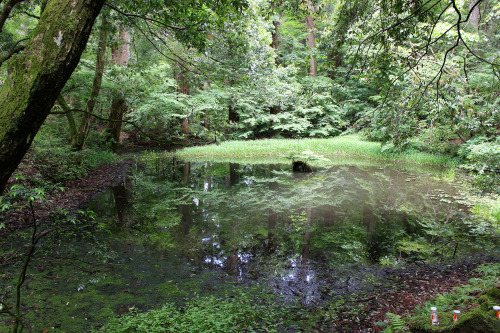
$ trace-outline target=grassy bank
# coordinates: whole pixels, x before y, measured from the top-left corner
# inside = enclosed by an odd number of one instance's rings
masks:
[[[340,137],[325,139],[310,138],[304,139],[269,139],[245,141],[228,141],[218,144],[214,144],[206,146],[186,148],[177,152],[176,155],[180,158],[189,160],[202,158],[206,160],[208,159],[231,158],[255,158],[259,159],[273,157],[284,158],[302,153],[308,151],[327,157],[344,156],[362,157],[372,159],[401,161],[415,164],[428,165],[439,165],[452,167],[456,166],[450,157],[442,155],[435,155],[418,152],[395,154],[384,151],[380,143],[368,141],[358,135],[349,135]]]

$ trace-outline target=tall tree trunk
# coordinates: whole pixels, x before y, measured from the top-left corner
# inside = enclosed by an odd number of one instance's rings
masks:
[[[114,97],[112,103],[110,111],[109,119],[114,120],[109,122],[107,127],[108,139],[111,143],[112,150],[115,151],[118,147],[120,140],[120,135],[124,117],[125,114],[128,109],[125,98],[125,89],[122,89],[121,93]],[[119,66],[127,67],[130,56],[130,46],[131,36],[129,31],[122,26],[120,26],[119,37],[119,46],[113,50],[112,57],[115,64]]]
[[[71,139],[71,143],[74,144],[74,141],[76,137],[77,132],[76,127],[76,123],[75,121],[73,112],[72,112],[70,107],[62,95],[57,96],[57,101],[65,113],[66,117],[68,121],[69,131]]]
[[[311,15],[305,19],[306,23],[306,28],[308,33],[307,40],[307,45],[310,49],[311,55],[310,61],[310,65],[308,68],[308,74],[313,77],[317,77],[317,63],[316,58],[314,54],[316,46],[315,45],[315,19],[312,15],[313,15],[315,10],[314,6],[310,0],[307,0],[307,4],[309,11]]]
[[[231,122],[238,123],[239,121],[239,115],[234,109],[232,105],[229,105],[228,108],[228,120]]]
[[[271,3],[271,7],[275,10],[279,12],[278,16],[280,17],[276,20],[273,20],[273,28],[271,32],[272,41],[270,45],[270,47],[274,49],[277,52],[278,47],[279,29],[282,23],[281,20],[284,16],[283,10],[279,7],[283,6],[282,1],[272,1]],[[278,65],[279,64],[278,57],[276,56],[275,60],[275,64]]]
[[[51,0],[47,4],[30,41],[23,53],[14,56],[9,60],[8,69],[8,77],[0,89],[0,193],[4,190],[10,176],[14,171],[31,144],[33,139],[52,108],[64,85],[77,65],[88,40],[93,24],[103,5],[105,0]]]
[[[131,36],[130,31],[125,28],[122,24],[119,29],[119,43],[118,47],[113,50],[112,54],[113,62],[118,65],[125,67],[127,67],[130,56],[130,50]]]
[[[273,23],[274,27],[271,33],[272,40],[270,45],[271,47],[272,48],[276,50],[278,49],[278,31],[279,27],[281,24],[281,22],[277,20],[273,21]]]
[[[307,264],[310,257],[311,233],[310,228],[312,221],[313,216],[313,212],[312,208],[306,208],[307,222],[306,221],[307,224],[306,231],[304,231],[304,241],[302,249],[301,258],[301,263],[303,264]]]
[[[331,64],[327,67],[329,67],[328,74],[327,72],[328,77],[332,79],[332,80],[335,79],[337,70],[341,65],[342,67],[343,58],[343,54],[337,49],[335,49],[327,54],[328,63]]]
[[[478,30],[481,17],[480,9],[480,5],[478,4],[479,0],[471,0],[469,4],[469,8],[471,11],[469,21],[473,26],[476,30]]]
[[[107,131],[108,131],[108,137],[111,142],[111,146],[113,151],[117,151],[116,150],[120,141],[120,135],[123,122],[124,115],[128,109],[125,98],[121,95],[114,97],[111,106]]]
[[[181,218],[180,229],[183,236],[189,236],[191,226],[193,222],[192,210],[191,209],[191,204],[184,203],[178,205],[178,210],[182,217]],[[190,175],[191,173],[190,162],[185,162],[182,167],[182,177],[181,184],[186,186],[189,182]]]
[[[189,85],[187,79],[185,75],[185,68],[184,70],[185,62],[181,59],[179,59],[179,70],[176,75],[176,80],[179,87],[178,92],[181,94],[189,95]],[[186,136],[190,134],[189,121],[188,117],[181,119],[181,129],[182,133]]]
[[[129,215],[130,203],[128,199],[127,182],[126,176],[118,186],[114,186],[112,189],[115,205],[117,217],[117,224],[113,227],[117,231],[122,231],[129,221]]]
[[[104,73],[105,59],[107,43],[107,25],[104,19],[100,29],[97,55],[96,66],[91,94],[86,104],[86,112],[83,114],[75,142],[74,147],[75,151],[82,151],[89,133],[90,125],[90,115],[93,111],[101,88],[103,73]]]
[[[232,104],[234,102],[230,102],[231,104],[228,105],[228,121],[236,123],[239,122],[239,115],[234,109]],[[229,79],[227,77],[224,81],[225,86],[231,87],[231,83]],[[237,101],[235,97],[233,95],[232,99],[235,103]]]
[[[277,20],[273,21],[273,27],[274,27],[271,33],[272,41],[270,46],[276,51],[275,63],[277,67],[279,65],[279,61],[277,53],[278,47],[279,27],[281,25],[281,21]]]
[[[200,119],[200,125],[204,127],[209,133],[210,131],[210,123],[206,113],[208,111],[203,110],[199,117]],[[206,90],[210,89],[210,85],[211,86],[209,82],[205,82],[201,90]]]

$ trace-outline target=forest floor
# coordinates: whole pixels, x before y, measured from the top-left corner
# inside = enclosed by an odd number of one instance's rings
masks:
[[[44,218],[49,211],[56,209],[64,209],[70,211],[78,209],[85,209],[88,204],[97,194],[101,193],[125,180],[131,161],[129,160],[122,160],[120,162],[102,165],[96,169],[90,170],[84,178],[71,181],[63,184],[64,191],[50,194],[47,197],[49,204],[41,209],[36,210],[36,214],[37,218]],[[5,229],[0,229],[0,237],[7,232],[31,225],[31,217],[28,211],[19,211],[11,214],[8,218]],[[28,180],[36,176],[38,171],[30,160],[25,160],[18,170],[24,174],[24,178]],[[13,177],[11,177],[9,187],[14,181]]]
[[[403,316],[410,316],[415,307],[440,294],[448,293],[455,287],[468,283],[469,279],[481,275],[473,270],[482,263],[490,261],[489,257],[483,260],[477,258],[450,264],[426,266],[406,270],[400,269],[390,269],[391,283],[384,287],[363,294],[349,296],[335,311],[336,315],[328,316],[330,310],[319,307],[309,309],[312,317],[322,318],[311,328],[311,332],[380,332],[384,329],[374,323],[386,320],[386,313],[390,312]],[[89,172],[84,178],[66,183],[64,192],[60,192],[49,195],[50,206],[36,212],[37,218],[43,218],[50,209],[58,208],[67,210],[84,209],[96,195],[124,181],[131,163],[130,159],[111,164],[106,164]],[[0,237],[13,230],[30,225],[32,217],[25,211],[12,214],[6,224],[6,228],[0,230]],[[26,178],[35,177],[37,170],[28,162],[21,168]]]
[[[335,311],[341,314],[330,319],[326,318],[318,322],[314,328],[316,332],[382,332],[384,328],[374,323],[383,322],[386,318],[386,313],[393,313],[403,317],[412,317],[415,307],[419,306],[441,294],[449,293],[455,288],[469,283],[469,279],[480,276],[482,274],[474,270],[482,263],[491,262],[493,258],[471,258],[449,264],[438,264],[406,269],[394,269],[390,268],[386,271],[391,277],[392,283],[384,287],[365,293],[351,297]],[[472,308],[471,304],[468,309]]]

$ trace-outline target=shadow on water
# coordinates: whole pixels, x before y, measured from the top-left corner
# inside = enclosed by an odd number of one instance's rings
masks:
[[[233,285],[256,284],[267,286],[290,302],[297,300],[305,306],[316,305],[336,294],[347,294],[369,289],[386,278],[385,268],[404,263],[435,259],[442,260],[481,249],[483,243],[476,219],[460,201],[461,185],[443,181],[435,170],[415,171],[399,166],[379,164],[363,165],[347,164],[318,169],[310,173],[293,173],[289,165],[260,165],[229,163],[193,163],[174,160],[153,159],[138,161],[125,182],[94,199],[90,207],[112,232],[99,234],[100,248],[94,248],[87,244],[72,245],[82,251],[80,260],[90,253],[99,253],[106,258],[98,264],[81,265],[82,260],[48,263],[50,274],[45,282],[33,281],[28,286],[40,294],[38,304],[52,303],[47,309],[62,307],[66,317],[57,319],[57,311],[46,315],[48,321],[64,329],[78,321],[80,326],[85,329],[101,324],[113,316],[136,308],[143,310],[159,306],[167,300],[181,304],[195,295],[223,293]]]

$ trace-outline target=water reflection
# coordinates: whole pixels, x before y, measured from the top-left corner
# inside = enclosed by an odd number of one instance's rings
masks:
[[[400,167],[378,166],[337,166],[309,173],[293,174],[288,165],[253,165],[202,163],[192,163],[173,160],[166,166],[142,164],[137,166],[133,176],[133,190],[126,186],[115,189],[105,199],[115,201],[119,230],[130,226],[129,237],[136,243],[145,244],[166,256],[175,254],[199,268],[220,271],[236,281],[259,280],[271,285],[281,295],[300,298],[305,303],[313,303],[328,291],[347,292],[360,285],[360,281],[348,273],[354,266],[393,263],[402,259],[420,259],[440,249],[443,255],[455,255],[457,247],[465,248],[461,242],[468,237],[470,217],[465,206],[455,202],[458,192],[457,185],[438,180],[434,172],[413,173]]]

